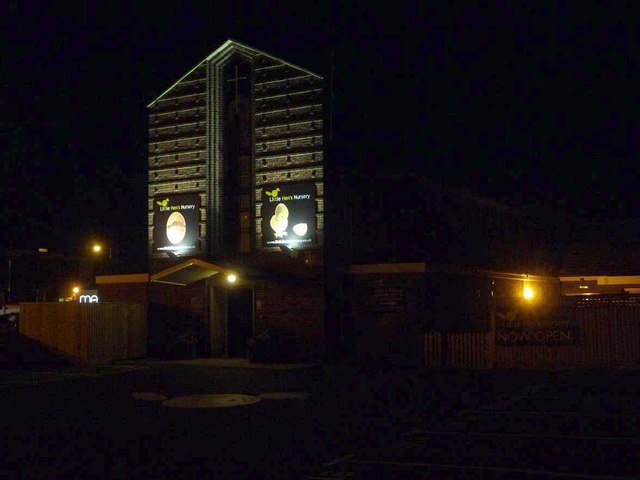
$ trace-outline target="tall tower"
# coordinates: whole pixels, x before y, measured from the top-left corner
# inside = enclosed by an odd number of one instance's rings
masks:
[[[179,256],[204,255],[217,259],[258,252],[278,251],[280,245],[313,249],[322,247],[324,219],[323,200],[323,79],[316,74],[260,51],[229,40],[196,66],[149,105],[149,250],[152,263],[168,258],[167,251]],[[185,242],[172,243],[157,218],[168,216],[160,203],[168,197],[167,208],[175,196],[187,203],[195,201],[198,221],[197,233],[190,231],[191,225],[186,225]],[[272,232],[270,223],[274,204],[283,203],[293,217],[299,204],[303,219],[290,227],[306,222],[306,234],[301,236],[292,231]],[[294,195],[297,200],[279,202],[275,199]],[[313,203],[313,218],[303,217],[311,211],[309,203]],[[268,195],[275,190],[279,195]]]
[[[259,50],[228,40],[149,104],[149,160],[148,225],[149,264],[151,273],[174,266],[182,260],[196,257],[239,272],[251,287],[255,314],[254,331],[289,322],[300,321],[300,315],[310,318],[315,332],[321,326],[323,305],[324,215],[324,171],[323,80],[319,75]]]

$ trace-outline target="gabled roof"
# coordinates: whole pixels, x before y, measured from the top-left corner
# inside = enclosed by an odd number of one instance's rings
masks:
[[[248,46],[231,39],[229,39],[197,64],[178,80],[155,99],[147,105],[147,108],[151,107],[168,93],[179,83],[204,63],[209,61],[217,56],[220,56],[228,53],[233,50],[236,50],[251,56],[260,55],[264,56],[281,63],[302,71],[319,79],[324,78],[319,75],[304,68],[286,61],[262,51]]]

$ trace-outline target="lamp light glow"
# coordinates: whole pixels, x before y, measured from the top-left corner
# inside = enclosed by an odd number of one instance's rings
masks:
[[[529,301],[533,300],[535,296],[535,292],[530,286],[526,285],[525,285],[523,289],[523,297],[524,299]]]
[[[94,244],[92,248],[92,249],[94,253],[100,253],[102,250],[102,246],[99,244]]]
[[[232,284],[236,282],[237,280],[237,276],[234,274],[231,274],[227,275],[227,281]]]

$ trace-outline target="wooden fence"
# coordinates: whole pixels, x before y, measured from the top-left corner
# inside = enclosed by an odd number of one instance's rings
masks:
[[[20,308],[19,332],[62,354],[73,361],[80,363],[102,364],[117,360],[140,358],[146,356],[147,328],[147,308],[145,304],[137,303],[108,303],[82,304],[81,303],[21,303]]]
[[[562,317],[571,319],[571,329],[577,334],[570,344],[546,345],[504,345],[496,340],[496,331],[501,325],[494,325],[489,333],[461,333],[429,332],[424,335],[425,359],[427,367],[472,368],[519,368],[640,367],[640,295],[623,295],[618,296],[598,296],[566,299],[563,307]]]

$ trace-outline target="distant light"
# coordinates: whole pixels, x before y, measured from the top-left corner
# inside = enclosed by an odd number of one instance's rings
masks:
[[[102,250],[102,246],[98,244],[94,244],[92,248],[93,252],[96,253],[100,253]]]
[[[74,286],[72,290],[72,291],[74,294],[78,294],[80,290],[81,289],[77,286]]]
[[[230,283],[235,283],[237,280],[237,276],[234,274],[229,274],[227,277],[227,281]]]
[[[41,253],[48,253],[48,249],[46,248],[41,248],[43,247],[39,248],[38,247],[38,252]]]
[[[525,286],[523,289],[523,298],[527,300],[533,300],[534,296],[535,298],[535,293],[533,289],[529,286]]]

